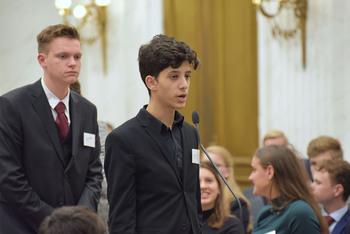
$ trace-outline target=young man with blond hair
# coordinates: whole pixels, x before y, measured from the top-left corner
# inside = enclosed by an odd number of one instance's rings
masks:
[[[0,233],[9,234],[36,234],[43,219],[51,214],[55,208],[67,205],[71,206],[82,205],[96,211],[101,190],[102,172],[102,166],[99,158],[100,148],[97,119],[97,111],[95,106],[87,100],[74,92],[70,92],[69,85],[77,81],[80,72],[82,55],[78,31],[72,26],[60,24],[50,26],[41,31],[37,37],[38,45],[38,54],[37,59],[43,70],[43,77],[34,83],[11,91],[0,97],[0,215],[1,219]]]

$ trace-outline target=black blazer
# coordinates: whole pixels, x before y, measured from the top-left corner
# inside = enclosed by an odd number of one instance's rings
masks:
[[[192,149],[197,149],[198,145],[195,129],[185,121],[181,129],[183,157],[184,162],[183,181],[181,181],[175,166],[175,161],[172,157],[160,132],[154,130],[153,120],[148,116],[146,110],[141,110],[136,117],[126,122],[108,135],[106,142],[105,172],[108,186],[107,193],[110,206],[109,217],[109,224],[110,234],[156,233],[160,234],[179,233],[201,233],[201,211],[199,177],[199,165],[192,162]]]
[[[96,211],[101,189],[102,176],[101,171],[102,167],[99,158],[100,146],[98,134],[97,111],[94,105],[76,93],[70,92],[70,108],[72,139],[72,157],[66,168],[63,161],[62,145],[49,103],[39,80],[35,83],[12,91],[0,97],[0,205],[0,223],[0,233],[8,234],[17,233],[36,233],[41,221],[52,212],[54,208],[66,205],[84,205]],[[84,132],[95,134],[95,148],[83,146]]]

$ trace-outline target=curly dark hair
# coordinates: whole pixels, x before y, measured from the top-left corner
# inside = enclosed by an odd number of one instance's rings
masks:
[[[174,68],[180,67],[184,61],[188,61],[193,67],[196,70],[200,62],[195,51],[189,47],[186,43],[181,41],[177,41],[174,37],[169,37],[166,35],[159,34],[159,35],[154,36],[152,40],[147,44],[142,45],[139,50],[138,60],[139,64],[139,69],[141,77],[147,88],[150,95],[150,91],[147,86],[145,82],[146,77],[149,75],[153,76],[157,79],[159,73],[170,66]]]

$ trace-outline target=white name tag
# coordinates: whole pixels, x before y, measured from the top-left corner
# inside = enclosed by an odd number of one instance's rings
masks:
[[[192,149],[192,163],[197,164],[199,164],[200,158],[200,151],[197,149]]]
[[[264,234],[276,234],[276,230],[271,231]]]
[[[84,140],[83,145],[89,147],[95,148],[95,134],[88,133],[84,132]]]

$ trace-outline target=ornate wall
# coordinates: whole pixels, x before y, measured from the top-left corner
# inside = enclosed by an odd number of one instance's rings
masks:
[[[269,129],[279,129],[285,132],[290,141],[305,155],[307,146],[310,140],[321,135],[330,135],[340,140],[343,146],[346,160],[350,160],[350,134],[348,130],[350,126],[350,81],[349,77],[350,71],[350,48],[348,44],[350,40],[350,29],[346,24],[350,19],[350,2],[346,0],[333,1],[323,0],[309,0],[308,19],[307,17],[306,66],[304,70],[301,64],[301,42],[299,37],[288,41],[284,40],[275,40],[272,36],[270,26],[266,18],[258,13],[258,43],[259,111],[259,121],[260,139]]]

